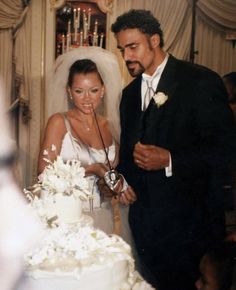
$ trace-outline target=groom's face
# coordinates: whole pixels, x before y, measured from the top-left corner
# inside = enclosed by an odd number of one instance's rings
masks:
[[[137,29],[125,29],[127,30],[122,30],[116,34],[117,43],[117,47],[118,47],[126,63],[127,68],[131,76],[136,77],[144,72],[151,75],[155,71],[156,67],[155,62],[155,53],[153,48],[151,39],[152,37],[148,36],[141,32]]]

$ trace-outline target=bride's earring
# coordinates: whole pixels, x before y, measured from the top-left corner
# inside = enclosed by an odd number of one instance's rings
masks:
[[[68,94],[71,102],[72,101],[73,103],[73,99],[70,88],[68,88]]]
[[[104,91],[105,93],[104,89],[104,87],[101,92],[101,96],[99,97],[103,98],[104,96]]]

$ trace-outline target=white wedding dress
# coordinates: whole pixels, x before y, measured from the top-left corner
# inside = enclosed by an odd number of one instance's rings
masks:
[[[83,141],[77,139],[72,136],[70,123],[65,114],[63,114],[67,131],[63,139],[62,144],[60,155],[64,161],[75,159],[80,160],[83,167],[95,163],[106,163],[106,156],[104,150],[100,148],[100,150],[90,147],[82,142]],[[89,182],[90,188],[93,194],[93,209],[91,212],[89,201],[83,202],[83,210],[85,214],[91,216],[94,220],[94,226],[102,230],[108,234],[113,234],[113,209],[111,205],[110,201],[102,201],[100,195],[96,182],[98,177],[94,176],[90,176],[85,178],[87,178]],[[133,247],[132,238],[128,222],[128,212],[129,208],[125,206],[120,205],[121,227],[121,237],[128,243]],[[113,141],[112,145],[107,148],[106,149],[108,153],[108,157],[111,162],[115,160],[115,142]]]

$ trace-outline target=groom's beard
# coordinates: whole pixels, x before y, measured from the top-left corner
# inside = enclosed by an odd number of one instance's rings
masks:
[[[142,64],[138,61],[126,61],[126,65],[129,72],[132,77],[135,77],[142,74],[145,70],[145,69]],[[134,65],[135,63],[135,66],[131,66],[130,68],[130,65]]]

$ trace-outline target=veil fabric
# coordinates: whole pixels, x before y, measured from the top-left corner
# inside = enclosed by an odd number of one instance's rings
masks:
[[[91,46],[87,47],[81,47],[72,49],[57,58],[54,65],[52,73],[49,80],[49,84],[47,94],[47,99],[46,116],[48,117],[57,112],[63,112],[68,110],[70,106],[66,90],[70,66],[76,61],[82,59],[90,59],[96,64],[101,77],[105,86],[105,92],[101,112],[107,118],[110,124],[112,134],[116,141],[119,142],[120,131],[119,110],[119,106],[122,89],[122,80],[118,62],[116,56],[109,51],[99,47]]]

